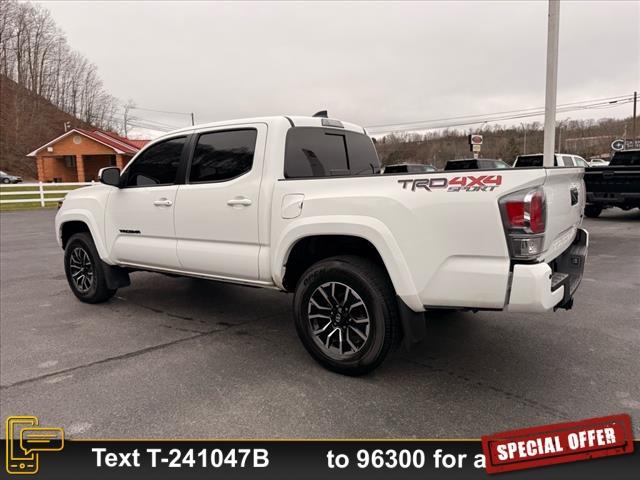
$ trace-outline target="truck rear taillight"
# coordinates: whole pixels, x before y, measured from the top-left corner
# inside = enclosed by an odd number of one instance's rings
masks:
[[[526,260],[533,260],[542,253],[546,223],[546,207],[544,191],[540,188],[519,191],[500,198],[500,209],[511,256],[513,259]]]

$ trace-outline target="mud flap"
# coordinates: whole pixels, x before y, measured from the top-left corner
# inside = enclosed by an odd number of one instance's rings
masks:
[[[405,349],[408,351],[415,345],[426,339],[426,322],[424,312],[415,312],[408,307],[402,300],[400,297],[397,297],[398,309],[403,334],[403,338],[402,342]]]
[[[129,274],[127,270],[121,267],[113,266],[101,261],[102,268],[104,273],[105,279],[106,284],[109,289],[116,289],[126,287],[130,285],[130,279]]]
[[[563,276],[554,289],[564,285],[564,292],[562,301],[554,307],[554,310],[561,309],[570,310],[573,305],[573,296],[580,284],[582,279],[588,250],[588,234],[586,230],[578,229],[576,236],[571,246],[553,262],[554,266],[554,276]]]

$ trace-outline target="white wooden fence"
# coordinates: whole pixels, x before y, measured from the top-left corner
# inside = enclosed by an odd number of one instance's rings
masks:
[[[95,182],[47,183],[41,182],[37,183],[4,184],[0,185],[0,204],[33,203],[39,202],[41,207],[45,207],[47,202],[57,202],[63,200],[66,194],[73,190],[80,187],[92,185]],[[28,196],[30,198],[15,198],[5,199],[7,196],[13,197]],[[58,189],[58,187],[70,187],[72,186],[76,188],[62,189]],[[20,189],[20,191],[6,191],[12,189]],[[55,187],[55,189],[47,189],[47,187]]]

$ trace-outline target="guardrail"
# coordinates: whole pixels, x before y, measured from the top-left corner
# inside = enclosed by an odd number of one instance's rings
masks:
[[[94,184],[93,180],[92,182],[80,182],[42,183],[44,182],[32,183],[4,184],[0,185],[0,205],[9,204],[32,203],[40,203],[40,207],[45,207],[47,202],[57,202],[63,200],[67,193],[78,188]],[[20,196],[28,196],[31,198],[22,198],[4,199],[5,196],[17,197]],[[20,189],[20,191],[5,191],[5,189]],[[69,187],[70,185],[76,188],[65,189],[60,187]],[[50,195],[57,195],[55,198]],[[59,196],[61,194],[65,195]]]

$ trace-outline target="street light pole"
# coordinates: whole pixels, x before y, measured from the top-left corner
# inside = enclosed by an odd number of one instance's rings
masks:
[[[557,93],[558,48],[559,36],[559,28],[560,0],[549,0],[548,25],[547,52],[546,77],[545,104],[544,142],[543,157],[543,167],[550,167],[554,166],[555,124]]]
[[[631,148],[637,148],[636,144],[636,140],[637,136],[636,135],[637,131],[636,129],[637,107],[637,91],[634,91],[633,102],[633,147]]]
[[[564,149],[562,145],[562,130],[564,126],[565,130],[567,124],[571,118],[572,117],[568,117],[564,120],[561,120],[558,124],[558,141],[557,150],[558,152],[563,151],[564,151]]]

